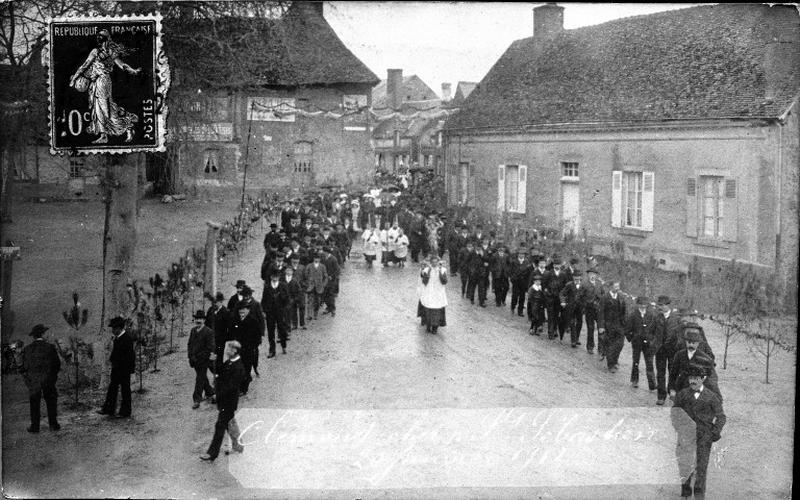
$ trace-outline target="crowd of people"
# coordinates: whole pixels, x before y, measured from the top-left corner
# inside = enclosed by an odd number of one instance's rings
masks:
[[[623,292],[619,281],[601,279],[594,261],[542,254],[536,245],[521,244],[512,251],[478,224],[472,231],[466,224],[446,225],[446,217],[398,206],[394,195],[381,202],[366,195],[362,201],[344,196],[286,201],[264,239],[265,254],[260,274],[264,286],[260,302],[245,279],[235,281],[236,292],[228,298],[217,292],[209,309],[196,311],[188,345],[189,364],[197,373],[192,408],[198,408],[204,399],[216,404],[219,412],[211,445],[201,458],[210,461],[217,457],[225,432],[231,436],[233,452],[242,452],[235,416],[239,397],[247,394],[254,375],[259,378],[259,349],[266,336],[269,359],[275,357],[278,343],[285,355],[292,332],[312,327],[322,313],[335,317],[340,278],[356,242],[368,267],[375,265],[404,267],[407,259],[420,264],[417,313],[428,333],[436,334],[439,327],[446,326],[447,285],[451,276],[460,276],[461,299],[486,308],[491,290],[496,308],[510,307],[510,314],[528,318],[530,335],[570,344],[573,349],[583,345],[591,355],[596,350],[608,371],[615,374],[626,339],[632,352],[631,386],[639,386],[640,363],[643,359],[648,388],[656,393],[656,404],[663,405],[669,396],[697,422],[698,453],[694,495],[703,493],[710,444],[718,439],[725,420],[713,353],[693,309],[673,309],[670,296],[658,296],[655,301]],[[40,399],[47,401],[50,428],[58,431],[54,392],[59,360],[47,344],[34,342],[24,353],[23,370],[31,392],[31,432],[38,432]],[[111,379],[102,414],[130,417],[130,378],[134,364],[132,342],[125,335],[125,319],[113,318],[110,324],[115,335]],[[40,341],[46,327],[37,324],[31,336]],[[117,413],[116,396],[121,387],[122,404]],[[208,371],[215,373],[215,384],[209,382]],[[449,259],[449,272],[442,259],[446,252]]]

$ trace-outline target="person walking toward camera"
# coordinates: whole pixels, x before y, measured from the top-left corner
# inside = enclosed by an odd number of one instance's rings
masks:
[[[20,370],[29,393],[31,425],[27,428],[28,432],[35,433],[39,432],[41,416],[41,399],[44,398],[46,405],[50,430],[57,431],[61,428],[57,419],[57,396],[56,383],[61,364],[56,348],[43,338],[44,333],[49,329],[42,324],[36,324],[30,333],[34,341],[22,350],[22,365]]]
[[[240,356],[241,344],[236,341],[228,341],[225,346],[223,362],[216,380],[218,415],[212,440],[207,452],[201,455],[200,459],[206,461],[212,461],[216,459],[219,453],[225,433],[230,435],[232,451],[240,453],[244,452],[244,446],[239,443],[240,432],[234,415],[238,408],[239,390],[246,377],[245,368]]]
[[[688,371],[689,386],[680,391],[675,398],[674,407],[683,409],[690,418],[695,422],[696,430],[696,455],[695,470],[682,484],[681,497],[691,497],[693,492],[695,500],[705,498],[707,470],[712,444],[721,438],[721,432],[726,422],[721,400],[718,395],[704,386],[706,379],[706,372],[704,368],[694,364]],[[694,476],[694,488],[691,487],[692,476]]]
[[[419,290],[419,301],[418,314],[428,333],[436,334],[440,326],[446,326],[446,308],[447,304],[446,289],[448,278],[447,270],[436,254],[431,254],[430,263],[424,263],[420,272],[421,284]]]
[[[194,369],[196,374],[193,395],[193,409],[197,409],[203,399],[204,392],[206,398],[210,398],[214,396],[214,391],[208,380],[207,371],[216,358],[215,338],[215,334],[213,330],[204,324],[206,318],[203,310],[198,310],[194,315],[195,326],[191,329],[187,349],[190,367]]]
[[[611,289],[601,297],[598,317],[599,349],[601,356],[601,360],[605,357],[609,371],[615,374],[618,369],[618,359],[624,344],[624,332],[626,316],[626,305],[620,291],[620,284],[618,280],[611,283]]]
[[[97,413],[114,417],[116,410],[117,393],[121,391],[121,404],[116,418],[126,418],[131,416],[131,398],[130,377],[135,371],[135,354],[132,337],[126,332],[126,321],[120,315],[111,319],[108,325],[112,330],[114,337],[112,352],[110,356],[111,370],[110,381],[104,405]]]
[[[643,356],[646,366],[646,374],[649,390],[653,391],[657,389],[654,367],[655,345],[657,320],[654,313],[648,308],[649,302],[647,297],[636,297],[637,310],[628,317],[626,337],[632,348],[632,360],[631,383],[632,387],[637,388],[639,379],[639,361]]]

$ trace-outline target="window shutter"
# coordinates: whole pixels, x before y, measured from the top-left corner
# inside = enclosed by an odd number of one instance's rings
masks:
[[[622,217],[622,171],[612,171],[612,227],[621,227]]]
[[[518,195],[518,202],[517,213],[526,213],[526,205],[527,183],[527,166],[523,165],[519,165],[519,170]]]
[[[725,180],[725,188],[724,197],[722,205],[722,221],[723,229],[722,234],[723,240],[733,242],[737,241],[738,235],[738,208],[737,185],[737,180],[733,178],[729,178]]]
[[[647,231],[653,231],[654,215],[654,172],[643,172],[642,208],[642,230]]]
[[[498,211],[502,213],[506,210],[505,183],[505,165],[499,165],[498,168],[497,182],[498,186],[498,192],[497,207]]]
[[[697,178],[691,177],[687,178],[686,201],[686,218],[685,223],[686,235],[690,237],[698,237],[698,213],[697,190]]]
[[[468,177],[467,202],[467,206],[474,207],[476,204],[476,187],[474,166],[471,162],[468,167]]]

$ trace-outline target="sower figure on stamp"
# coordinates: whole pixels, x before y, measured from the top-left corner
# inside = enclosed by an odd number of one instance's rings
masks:
[[[195,385],[192,397],[193,401],[192,409],[197,409],[204,398],[212,398],[214,395],[214,391],[208,380],[207,371],[216,358],[215,333],[212,329],[205,325],[205,314],[202,310],[198,310],[194,315],[195,325],[190,332],[187,350],[190,367],[195,370]]]
[[[110,381],[104,405],[97,413],[111,416],[115,416],[116,408],[117,394],[120,390],[122,399],[117,418],[131,417],[131,398],[130,377],[135,371],[135,354],[132,337],[126,332],[126,322],[124,318],[118,316],[111,319],[108,325],[112,330],[114,337],[112,352],[110,356],[111,370]]]
[[[680,391],[675,398],[674,407],[683,409],[695,423],[696,429],[696,458],[694,472],[683,481],[681,493],[681,497],[691,497],[693,492],[695,499],[705,498],[707,469],[713,443],[721,439],[721,432],[726,422],[721,400],[718,395],[704,386],[706,378],[706,370],[700,366],[694,365],[687,371],[689,386]],[[694,487],[690,485],[694,475]]]
[[[41,412],[41,399],[44,398],[46,405],[50,430],[57,431],[61,428],[57,419],[57,396],[56,383],[61,364],[56,348],[43,338],[44,333],[49,329],[42,324],[36,324],[29,335],[34,339],[32,343],[24,347],[22,354],[22,365],[20,370],[29,393],[31,425],[26,429],[32,433],[38,433],[40,428]]]
[[[119,136],[125,135],[125,142],[130,142],[133,138],[133,128],[140,118],[134,113],[128,112],[114,101],[112,89],[112,70],[117,67],[132,75],[136,75],[141,72],[141,68],[133,68],[119,59],[131,53],[130,49],[112,41],[109,31],[104,29],[99,31],[97,38],[98,47],[92,50],[86,60],[76,71],[70,79],[70,86],[88,93],[89,110],[91,118],[87,131],[92,134],[99,135],[93,144],[104,144],[108,142],[108,135]],[[83,87],[88,79],[88,86]]]
[[[637,297],[636,301],[637,309],[628,318],[626,337],[631,344],[633,357],[632,361],[631,384],[634,388],[638,388],[639,372],[639,360],[643,355],[645,362],[648,387],[651,391],[656,389],[656,384],[654,368],[654,355],[656,316],[648,309],[649,301],[646,297]]]
[[[620,281],[615,281],[608,292],[603,295],[601,299],[598,317],[598,329],[600,338],[601,360],[605,357],[609,371],[615,374],[618,369],[618,359],[624,344],[624,340],[626,313],[626,305],[620,293]]]
[[[225,344],[224,357],[216,382],[217,394],[218,416],[212,441],[206,453],[200,456],[201,460],[212,461],[218,456],[225,433],[229,433],[232,450],[241,454],[244,450],[244,446],[239,443],[240,432],[235,419],[235,413],[238,408],[239,390],[247,376],[245,372],[245,368],[239,353],[241,348],[240,342],[230,341]]]

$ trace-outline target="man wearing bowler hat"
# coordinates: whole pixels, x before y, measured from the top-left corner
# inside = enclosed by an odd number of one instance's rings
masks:
[[[678,351],[673,360],[673,369],[669,374],[669,384],[668,388],[670,396],[674,398],[676,394],[690,385],[689,378],[689,371],[692,366],[701,366],[705,371],[707,378],[704,383],[705,387],[715,393],[722,402],[723,398],[718,385],[718,381],[714,366],[714,361],[709,357],[700,349],[701,337],[699,329],[694,327],[685,328],[684,336],[686,348]]]
[[[282,239],[278,231],[278,226],[274,223],[270,223],[270,232],[265,235],[264,241],[264,245],[265,251],[269,252],[271,248],[280,248],[282,241]]]
[[[667,396],[667,373],[672,373],[675,354],[683,348],[679,339],[682,334],[681,320],[677,313],[671,307],[671,300],[669,296],[659,296],[656,303],[660,313],[656,316],[655,358],[657,385],[657,405],[663,405]]]
[[[132,337],[126,331],[126,321],[120,315],[111,319],[108,325],[112,330],[114,336],[112,352],[110,356],[111,370],[110,381],[105,402],[102,408],[98,410],[99,414],[114,416],[116,411],[117,392],[121,390],[122,401],[116,418],[126,418],[131,416],[131,398],[130,377],[135,371],[135,355]]]
[[[238,303],[242,301],[243,297],[242,290],[247,286],[245,280],[240,279],[235,282],[236,293],[231,296],[228,302],[227,307],[228,311],[231,312],[236,311]]]
[[[193,409],[197,409],[203,399],[204,392],[206,398],[210,398],[214,396],[214,391],[208,380],[207,373],[208,367],[216,360],[215,336],[214,331],[204,324],[205,320],[205,313],[201,310],[197,310],[193,317],[195,324],[190,333],[187,350],[190,367],[194,369],[196,374],[193,396]]]
[[[216,373],[219,366],[222,362],[225,341],[230,340],[228,332],[231,319],[231,313],[224,305],[224,296],[221,292],[217,292],[214,298],[214,301],[206,313],[205,324],[214,331],[215,352],[217,358],[212,370]]]
[[[34,339],[32,343],[25,347],[22,352],[22,365],[21,372],[29,392],[31,425],[27,428],[28,432],[35,433],[39,432],[41,416],[40,410],[42,396],[46,404],[50,429],[56,431],[61,428],[57,420],[57,396],[56,383],[61,364],[58,354],[54,346],[43,339],[44,333],[49,329],[41,324],[36,324],[29,335]]]
[[[689,497],[693,494],[695,499],[704,498],[706,487],[706,476],[712,445],[721,438],[721,432],[726,422],[726,417],[724,413],[721,398],[706,386],[707,378],[707,371],[702,366],[692,365],[687,369],[687,387],[683,389],[677,394],[674,404],[674,408],[682,408],[695,423],[696,447],[696,457],[694,470],[682,484],[681,497]],[[694,487],[691,487],[692,476],[694,476]]]
[[[640,296],[635,299],[637,308],[628,318],[626,337],[631,344],[633,355],[631,377],[631,384],[634,388],[638,387],[639,373],[639,362],[642,356],[644,357],[649,390],[656,390],[656,384],[654,366],[655,329],[657,321],[655,316],[649,308],[649,301],[647,297]]]

